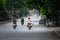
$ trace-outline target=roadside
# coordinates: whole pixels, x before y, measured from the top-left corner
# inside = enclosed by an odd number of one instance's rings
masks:
[[[13,21],[12,20],[8,20],[6,21],[0,21],[0,25],[3,24],[9,23]]]
[[[54,22],[50,21],[45,25],[51,30],[49,31],[54,31],[60,38],[60,27],[54,25],[53,27],[53,23]]]
[[[60,38],[60,27],[47,27],[52,31],[54,31]]]
[[[60,38],[60,27],[55,27],[57,28],[53,28],[53,29]]]

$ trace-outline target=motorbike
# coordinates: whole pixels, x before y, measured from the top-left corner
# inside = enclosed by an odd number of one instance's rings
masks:
[[[22,26],[24,23],[24,19],[22,17],[21,22]]]
[[[21,22],[22,26],[24,23],[25,22]]]
[[[30,30],[32,27],[32,23],[27,23],[27,26]]]
[[[17,25],[16,20],[14,20],[13,23],[13,28],[16,29]]]
[[[39,25],[40,23],[42,25],[44,22],[43,18],[42,20],[41,18],[39,21]]]
[[[13,27],[15,30],[17,26],[17,24],[14,24]]]

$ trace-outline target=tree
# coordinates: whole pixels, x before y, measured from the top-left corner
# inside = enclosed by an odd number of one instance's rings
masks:
[[[38,10],[40,11],[38,12],[43,12],[41,11],[45,12],[43,14],[47,13],[43,10],[46,10],[47,12],[47,8],[45,4],[44,0],[25,0],[25,6],[29,8],[33,8],[32,9],[34,8]]]
[[[6,8],[9,10],[17,8],[22,8],[23,6],[23,0],[7,0],[6,4]]]
[[[26,7],[34,9],[32,8],[34,8],[38,10],[40,11],[38,12],[42,12],[45,16],[46,14],[46,16],[49,15],[51,16],[51,19],[55,13],[55,12],[60,10],[60,6],[59,3],[60,5],[60,0],[25,0],[25,2],[24,2]]]

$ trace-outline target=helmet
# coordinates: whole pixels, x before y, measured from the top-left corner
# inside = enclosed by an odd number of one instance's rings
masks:
[[[30,19],[30,17],[27,18]]]
[[[30,19],[29,17],[28,19]]]

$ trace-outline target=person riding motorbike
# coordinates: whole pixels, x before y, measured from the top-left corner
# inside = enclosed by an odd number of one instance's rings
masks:
[[[27,26],[30,30],[32,26],[32,20],[31,22],[30,18],[29,16]]]
[[[13,19],[13,28],[15,29],[17,26],[17,22],[16,24],[17,21],[14,17]]]
[[[21,18],[21,23],[23,26],[24,22],[24,18]]]

